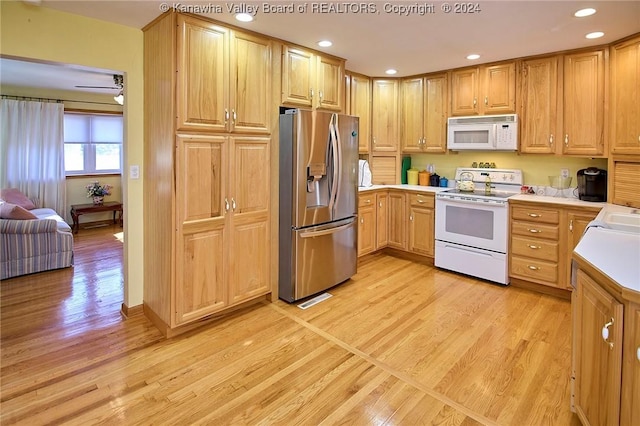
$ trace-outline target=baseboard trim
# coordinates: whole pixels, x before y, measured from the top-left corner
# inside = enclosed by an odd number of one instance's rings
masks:
[[[129,307],[124,303],[122,303],[121,308],[121,315],[126,319],[140,315],[144,314],[143,309],[143,305],[138,305],[130,307]]]

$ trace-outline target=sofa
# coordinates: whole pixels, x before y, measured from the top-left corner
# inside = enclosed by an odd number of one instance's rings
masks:
[[[30,199],[15,189],[3,189],[0,193],[0,280],[28,274],[73,266],[73,254],[74,242],[71,227],[53,210],[49,208],[36,208],[38,201]]]

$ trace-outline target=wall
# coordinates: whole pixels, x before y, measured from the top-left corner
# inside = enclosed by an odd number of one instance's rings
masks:
[[[549,186],[548,176],[560,175],[560,168],[569,168],[569,175],[573,177],[571,187],[577,186],[577,171],[590,166],[607,170],[607,159],[600,158],[594,159],[563,156],[520,154],[512,152],[480,152],[462,151],[457,153],[451,152],[444,154],[412,154],[412,167],[422,170],[426,168],[426,164],[434,164],[436,173],[449,179],[454,178],[456,167],[471,167],[473,162],[495,162],[497,168],[518,169],[523,170],[524,185]]]
[[[4,2],[0,3],[0,54],[55,63],[65,63],[123,72],[125,86],[124,125],[125,129],[124,148],[124,170],[128,170],[130,164],[143,166],[143,35],[141,30],[57,11],[20,2]],[[144,247],[143,243],[143,179],[131,180],[126,174],[122,184],[122,195],[126,210],[124,254],[125,263],[124,278],[124,303],[130,307],[142,304]]]

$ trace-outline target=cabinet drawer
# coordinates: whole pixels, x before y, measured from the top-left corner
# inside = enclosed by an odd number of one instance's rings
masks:
[[[412,206],[428,208],[434,208],[435,204],[435,197],[432,195],[410,194],[410,205]]]
[[[535,207],[528,207],[516,206],[512,208],[511,216],[513,220],[525,220],[531,222],[539,223],[558,224],[559,222],[559,211],[554,209],[547,209]]]
[[[513,236],[511,242],[511,251],[513,255],[525,256],[547,261],[556,262],[558,261],[558,243],[544,240],[537,238],[530,238],[519,236]]]
[[[516,256],[511,256],[511,275],[528,281],[540,281],[551,284],[555,286],[558,280],[558,266],[556,263],[524,258]]]
[[[358,206],[360,207],[364,207],[371,206],[375,205],[376,197],[375,193],[372,193],[372,194],[364,196],[363,195],[359,195],[358,200]]]
[[[537,238],[541,238],[554,240],[558,240],[559,235],[559,231],[558,226],[541,224],[537,223],[519,222],[514,221],[512,224],[512,234],[520,235]]]

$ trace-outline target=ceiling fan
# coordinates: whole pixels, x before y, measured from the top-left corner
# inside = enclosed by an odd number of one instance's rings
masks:
[[[124,86],[123,81],[123,76],[121,75],[113,74],[114,86],[101,86],[79,85],[74,86],[77,88],[83,88],[104,89],[108,89],[119,90],[119,92],[115,97],[114,95],[114,100],[121,105],[123,105],[124,99],[124,94],[123,90]]]

